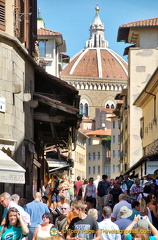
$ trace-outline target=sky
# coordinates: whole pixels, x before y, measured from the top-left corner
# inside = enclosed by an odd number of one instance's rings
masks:
[[[38,8],[40,8],[41,16],[45,23],[47,29],[56,31],[62,33],[63,37],[66,42],[67,50],[66,54],[68,54],[71,58],[82,49],[85,48],[85,42],[89,39],[90,35],[89,29],[90,25],[93,21],[95,14],[95,8],[97,3],[100,9],[99,14],[101,20],[104,24],[105,32],[105,38],[109,43],[109,48],[113,50],[127,61],[127,56],[123,56],[124,50],[128,45],[123,42],[117,42],[117,37],[119,26],[126,23],[145,19],[158,17],[158,0],[134,0],[132,1],[124,0],[62,0],[37,0]]]

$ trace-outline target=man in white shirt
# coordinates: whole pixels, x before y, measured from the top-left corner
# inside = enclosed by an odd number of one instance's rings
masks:
[[[0,197],[0,204],[1,204],[5,207],[7,211],[6,210],[6,214],[7,212],[10,208],[14,207],[20,212],[24,222],[27,224],[30,224],[30,215],[26,212],[25,212],[23,208],[13,201],[12,202],[11,195],[9,193],[5,192],[1,194]],[[5,218],[4,216],[3,222],[0,224],[5,224]]]
[[[103,208],[102,216],[104,217],[104,220],[98,223],[100,231],[101,231],[102,240],[121,240],[121,236],[120,233],[119,228],[116,224],[111,221],[111,217],[112,211],[110,207],[107,206]]]
[[[113,222],[119,219],[120,217],[120,208],[123,206],[125,206],[129,208],[129,209],[133,209],[132,208],[131,204],[126,201],[127,198],[125,194],[120,194],[119,197],[119,203],[118,203],[114,206],[113,211],[112,217],[111,219]]]

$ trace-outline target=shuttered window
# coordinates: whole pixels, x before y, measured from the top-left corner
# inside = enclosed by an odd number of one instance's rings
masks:
[[[0,30],[3,30],[4,32],[5,28],[5,0],[0,0]]]

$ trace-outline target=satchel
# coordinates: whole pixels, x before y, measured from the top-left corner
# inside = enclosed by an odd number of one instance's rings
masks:
[[[65,198],[66,197],[66,193],[65,190],[61,190],[59,191],[59,195],[61,198]]]

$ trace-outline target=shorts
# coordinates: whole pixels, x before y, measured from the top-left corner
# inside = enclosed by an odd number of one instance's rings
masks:
[[[96,204],[96,198],[88,197],[86,197],[86,202],[88,202]]]
[[[52,198],[52,203],[55,202],[60,202],[60,197],[58,193],[53,193]]]

